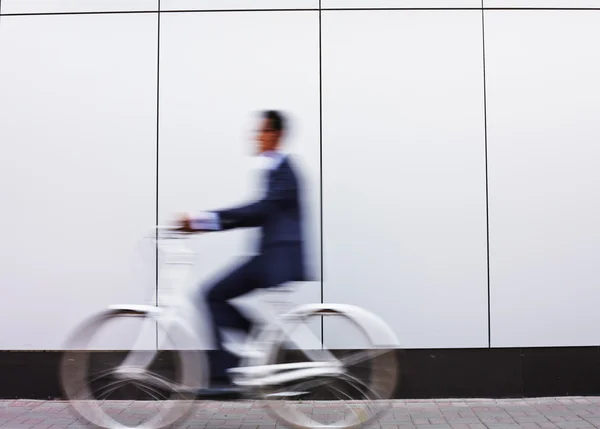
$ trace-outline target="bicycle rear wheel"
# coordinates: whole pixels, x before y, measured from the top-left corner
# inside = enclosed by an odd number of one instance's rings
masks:
[[[98,427],[108,429],[124,429],[138,427],[149,429],[160,429],[168,427],[182,420],[188,415],[194,400],[194,389],[203,386],[206,375],[205,356],[199,353],[175,348],[164,350],[129,350],[121,352],[94,350],[93,342],[102,336],[102,331],[107,330],[116,323],[120,325],[115,332],[124,332],[121,328],[126,320],[141,321],[146,328],[155,329],[160,328],[153,317],[143,311],[109,310],[90,318],[77,329],[69,339],[60,366],[60,380],[64,395],[69,400],[73,410],[80,418]]]
[[[296,362],[311,362],[324,350],[322,361],[330,360],[332,354],[342,363],[345,369],[344,374],[325,377],[317,377],[290,382],[276,386],[270,386],[263,389],[264,397],[269,400],[269,409],[277,418],[294,427],[306,429],[344,429],[357,428],[371,422],[386,410],[397,386],[398,374],[398,362],[395,350],[375,348],[373,344],[368,343],[369,334],[368,329],[346,314],[336,311],[321,309],[308,314],[303,323],[320,327],[321,316],[336,316],[355,329],[356,334],[349,333],[348,327],[344,329],[344,335],[354,339],[357,334],[362,336],[364,345],[357,349],[347,349],[327,350],[323,344],[321,350],[302,350],[292,348],[283,341],[274,344],[269,354],[268,364]]]

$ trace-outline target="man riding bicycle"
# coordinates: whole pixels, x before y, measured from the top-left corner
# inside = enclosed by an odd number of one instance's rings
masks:
[[[203,297],[209,309],[213,324],[213,333],[217,348],[217,354],[211,361],[212,388],[198,392],[200,396],[226,394],[236,392],[227,375],[227,369],[238,366],[238,358],[224,349],[222,337],[219,328],[231,328],[249,333],[252,324],[228,301],[257,289],[276,287],[290,281],[306,281],[302,223],[302,209],[299,180],[289,156],[279,150],[285,130],[285,118],[279,111],[264,111],[257,137],[258,147],[258,156],[263,157],[266,167],[264,173],[265,192],[259,200],[237,207],[201,213],[195,216],[184,215],[179,221],[179,228],[188,232],[222,231],[237,228],[260,227],[261,238],[256,254],[237,267],[210,287]]]

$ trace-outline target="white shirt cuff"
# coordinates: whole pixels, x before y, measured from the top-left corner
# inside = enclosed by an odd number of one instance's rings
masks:
[[[192,217],[191,221],[191,225],[192,229],[197,230],[209,230],[216,231],[221,229],[220,219],[217,213],[209,212],[202,212]]]

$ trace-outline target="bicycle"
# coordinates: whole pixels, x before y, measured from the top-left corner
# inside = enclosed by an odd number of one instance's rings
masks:
[[[244,399],[265,400],[270,413],[288,425],[304,429],[331,428],[346,429],[359,427],[370,422],[385,410],[397,386],[398,364],[395,351],[399,346],[396,336],[378,316],[352,305],[320,303],[303,305],[291,308],[283,297],[291,290],[283,285],[267,294],[274,298],[263,300],[262,313],[273,320],[255,326],[242,349],[234,351],[241,357],[241,365],[229,371],[235,385],[244,388]],[[181,422],[190,414],[197,389],[208,386],[207,352],[196,347],[185,349],[199,338],[180,316],[187,298],[180,288],[175,288],[170,300],[160,306],[142,305],[114,305],[84,321],[67,339],[60,365],[60,380],[63,392],[75,413],[87,422],[106,429],[127,429],[141,419],[146,429],[161,429]],[[90,343],[109,322],[130,318],[141,319],[144,328],[163,331],[155,350],[145,350],[143,328],[132,347],[127,349],[122,360],[114,368],[101,371],[97,376],[90,377],[89,372],[97,353],[89,350]],[[184,244],[190,235],[165,227],[156,227],[151,234],[164,265],[159,273],[167,275],[167,282],[178,287],[183,284],[196,259],[194,252]],[[311,331],[309,317],[340,316],[348,320],[365,335],[370,344],[366,349],[334,352],[325,348]],[[109,394],[116,394],[118,398],[148,400],[148,409],[157,404],[157,415],[149,418],[121,411],[117,413],[125,422],[118,421],[101,407]],[[309,406],[334,407],[309,415],[303,413],[308,400]],[[353,368],[371,358],[375,364],[366,371],[352,372]],[[162,374],[168,361],[160,357],[165,352],[173,352],[172,369]],[[344,417],[339,414],[341,402],[348,405],[350,413]],[[123,386],[129,381],[137,388],[134,395]],[[117,357],[102,357],[99,362],[104,366]],[[101,396],[95,397],[91,391],[95,387],[101,387]],[[320,348],[309,344],[306,338],[319,341]],[[298,347],[290,349],[284,347],[290,343]],[[99,381],[104,376],[108,377],[108,382]],[[363,375],[367,376],[364,382],[358,378]]]

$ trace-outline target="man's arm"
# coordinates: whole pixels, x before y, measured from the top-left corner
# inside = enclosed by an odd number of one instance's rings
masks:
[[[192,219],[191,224],[192,228],[198,230],[224,230],[245,227],[257,227],[263,225],[269,213],[275,210],[281,205],[293,200],[296,190],[295,184],[293,179],[284,175],[278,174],[271,179],[271,183],[265,196],[261,199],[255,202],[245,205],[228,209],[207,213],[203,213],[196,218]]]

